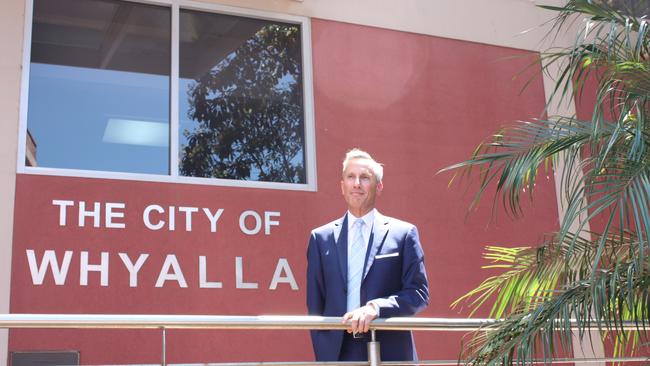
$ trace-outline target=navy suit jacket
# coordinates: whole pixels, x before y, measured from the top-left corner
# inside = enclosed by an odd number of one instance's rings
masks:
[[[423,254],[416,227],[409,223],[375,213],[375,218],[367,250],[360,293],[362,305],[371,300],[380,306],[380,318],[414,315],[428,305],[429,294]],[[307,276],[307,306],[310,315],[339,317],[346,313],[347,285],[347,215],[312,231],[307,252],[308,261]],[[379,331],[375,334],[380,343],[381,359],[386,361],[417,360],[412,334],[407,331]],[[317,330],[311,332],[315,356],[318,361],[334,361],[338,360],[345,331],[339,330]]]

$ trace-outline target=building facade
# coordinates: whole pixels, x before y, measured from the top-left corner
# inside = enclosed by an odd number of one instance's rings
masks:
[[[552,17],[529,0],[459,1],[332,1],[38,0],[10,0],[0,4],[2,48],[0,106],[4,116],[0,161],[2,171],[0,229],[0,311],[7,313],[272,315],[306,315],[305,296],[306,242],[311,229],[343,215],[346,210],[338,187],[343,154],[353,146],[367,150],[385,165],[385,189],[377,204],[380,212],[413,222],[420,230],[431,289],[431,303],[422,317],[462,317],[468,313],[448,306],[489,274],[479,269],[484,244],[529,245],[557,227],[559,214],[552,171],[541,182],[524,219],[512,220],[502,213],[494,218],[490,201],[467,216],[471,198],[461,187],[447,188],[451,175],[436,172],[468,157],[476,145],[509,121],[542,117],[551,82],[530,64],[538,59],[544,30],[536,27]],[[18,352],[78,350],[82,364],[159,363],[160,335],[158,331],[88,330],[12,330],[1,334],[0,347],[8,360]],[[301,361],[313,359],[307,332],[185,331],[168,331],[168,362]],[[461,334],[416,334],[421,359],[455,359],[458,354]]]

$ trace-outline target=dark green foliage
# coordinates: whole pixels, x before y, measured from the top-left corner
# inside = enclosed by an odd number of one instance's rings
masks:
[[[477,170],[481,185],[475,197],[475,203],[494,187],[505,209],[514,216],[522,215],[521,202],[523,192],[534,200],[535,183],[541,169],[552,167],[558,176],[565,213],[558,232],[551,235],[549,240],[532,248],[511,248],[489,247],[485,257],[493,263],[489,267],[503,268],[504,272],[487,280],[458,301],[469,301],[474,308],[494,299],[491,315],[504,319],[474,334],[463,353],[466,364],[496,365],[529,364],[538,356],[546,360],[572,351],[572,325],[580,337],[588,337],[589,329],[599,330],[603,337],[614,338],[618,354],[647,342],[645,327],[648,321],[650,286],[650,122],[646,119],[650,110],[650,39],[647,22],[620,10],[621,2],[570,0],[564,7],[544,7],[558,12],[550,36],[562,34],[569,29],[577,29],[577,39],[571,47],[550,50],[541,56],[542,70],[549,72],[559,66],[552,98],[555,102],[584,97],[583,91],[595,80],[597,87],[592,120],[580,120],[573,116],[552,117],[547,120],[520,122],[502,130],[477,148],[471,159],[446,169],[461,170],[469,177]],[[606,224],[600,232],[589,231],[597,218]]]

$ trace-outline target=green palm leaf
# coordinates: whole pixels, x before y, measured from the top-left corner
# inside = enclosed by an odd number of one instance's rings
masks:
[[[476,148],[470,159],[441,170],[455,172],[452,183],[457,176],[470,181],[476,179],[478,186],[470,208],[476,207],[487,192],[494,192],[494,207],[503,206],[506,212],[515,217],[521,216],[523,199],[534,199],[535,184],[543,174],[562,166],[558,176],[560,192],[566,203],[559,231],[537,246],[510,248],[490,246],[483,257],[489,261],[485,268],[500,271],[454,302],[453,306],[468,303],[472,313],[481,306],[492,304],[491,315],[504,319],[474,334],[464,350],[467,364],[527,364],[540,354],[548,360],[560,350],[571,351],[573,333],[571,319],[576,319],[579,337],[587,336],[589,328],[599,329],[603,335],[617,340],[615,351],[620,354],[645,342],[645,329],[649,314],[650,296],[650,125],[647,116],[650,111],[650,42],[649,25],[645,20],[632,17],[608,5],[605,1],[569,0],[564,7],[542,6],[557,12],[549,37],[556,37],[580,23],[574,44],[566,48],[552,49],[540,55],[541,71],[549,74],[559,64],[559,74],[547,105],[585,98],[595,79],[597,84],[591,120],[580,120],[571,115],[518,123],[501,130]],[[603,219],[605,224],[598,232],[588,231],[595,219]],[[629,330],[623,326],[628,320],[636,324],[636,329]]]
[[[615,331],[606,334],[618,341],[617,347],[624,349],[626,345],[639,343],[639,334],[644,334],[647,317],[647,300],[650,295],[650,280],[647,263],[639,267],[629,244],[634,242],[634,235],[626,232],[623,237],[617,235],[605,238],[605,266],[611,269],[600,269],[595,276],[588,276],[600,238],[592,241],[581,238],[575,240],[579,243],[574,250],[580,254],[573,257],[571,265],[565,265],[564,258],[573,238],[567,237],[565,242],[556,242],[557,236],[537,249],[488,247],[484,257],[503,264],[510,269],[501,275],[490,278],[474,290],[459,299],[455,304],[488,293],[498,294],[491,316],[499,316],[504,307],[510,307],[508,315],[503,322],[490,325],[476,332],[465,350],[466,364],[495,364],[526,363],[541,355],[547,359],[554,356],[560,351],[571,351],[572,324],[568,319],[575,319],[579,336],[584,336],[589,328],[608,329]],[[625,321],[635,320],[637,327],[634,331],[624,328]],[[503,291],[514,283],[518,284],[510,293]]]

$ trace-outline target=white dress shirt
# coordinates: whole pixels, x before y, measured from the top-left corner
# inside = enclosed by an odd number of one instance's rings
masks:
[[[362,229],[363,242],[365,245],[364,258],[367,252],[370,238],[373,228],[375,216],[376,209],[374,208],[361,218],[364,222]],[[358,218],[350,212],[348,210],[347,215],[347,223],[348,241],[347,245],[348,251],[348,261],[350,257],[351,248],[353,239],[350,234],[353,230],[353,226]],[[370,305],[374,307],[379,317],[380,310],[379,306],[371,300],[366,303],[366,305]]]
[[[376,209],[372,209],[372,210],[362,217],[361,218],[364,222],[363,230],[362,231],[363,240],[365,247],[366,252],[367,250],[370,236],[372,231]],[[348,211],[347,214],[347,220],[348,244],[347,242],[348,254],[352,243],[352,238],[350,234],[352,231],[353,226],[355,222],[358,218]]]

